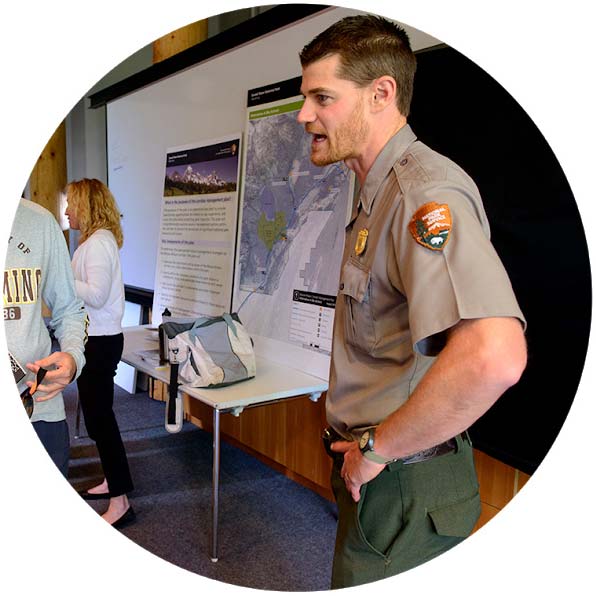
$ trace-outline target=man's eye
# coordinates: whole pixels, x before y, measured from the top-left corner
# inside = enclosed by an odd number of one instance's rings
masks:
[[[330,96],[325,95],[321,94],[318,94],[317,97],[317,101],[321,104],[329,103],[327,102],[331,99]]]

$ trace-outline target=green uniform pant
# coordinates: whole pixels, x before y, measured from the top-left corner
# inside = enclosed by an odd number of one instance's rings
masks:
[[[472,448],[469,440],[458,436],[456,451],[426,461],[409,464],[398,462],[390,464],[374,479],[362,487],[360,501],[355,503],[340,476],[341,460],[337,459],[333,468],[331,481],[338,507],[339,515],[332,574],[332,588],[348,587],[374,581],[400,573],[423,563],[453,547],[470,534],[480,514],[480,502]]]

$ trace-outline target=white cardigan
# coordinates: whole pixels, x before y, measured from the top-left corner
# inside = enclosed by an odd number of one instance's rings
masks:
[[[84,302],[90,321],[88,332],[89,336],[114,335],[122,332],[121,323],[124,311],[124,288],[122,278],[119,251],[115,238],[111,231],[104,229],[100,229],[94,233],[76,249],[71,262],[75,280],[76,293]]]

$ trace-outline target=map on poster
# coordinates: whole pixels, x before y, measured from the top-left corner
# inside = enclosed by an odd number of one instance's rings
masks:
[[[237,274],[239,282],[235,307],[251,333],[326,354],[330,353],[335,301],[337,292],[346,218],[353,189],[353,176],[342,162],[319,168],[310,161],[310,137],[296,119],[303,102],[302,97],[292,97],[249,109],[246,129],[245,162],[240,243]]]

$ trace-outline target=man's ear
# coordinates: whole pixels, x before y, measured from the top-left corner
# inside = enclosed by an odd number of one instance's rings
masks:
[[[392,105],[396,105],[397,84],[394,78],[385,74],[384,76],[377,78],[372,84],[372,89],[371,108],[373,112],[381,111]]]

